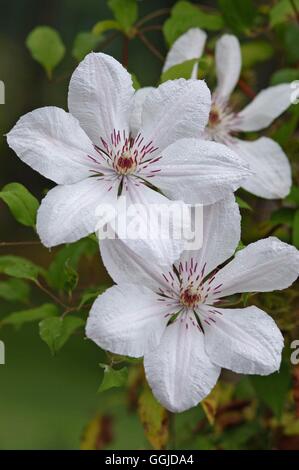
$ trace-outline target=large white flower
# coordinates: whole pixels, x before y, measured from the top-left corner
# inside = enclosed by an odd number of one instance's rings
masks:
[[[215,59],[218,84],[212,98],[212,106],[208,125],[206,131],[207,138],[217,142],[221,142],[231,147],[244,161],[248,163],[254,174],[243,183],[244,188],[255,195],[271,199],[284,197],[288,194],[291,184],[291,170],[289,162],[284,152],[276,142],[269,138],[262,137],[255,141],[245,142],[235,137],[237,132],[258,131],[265,128],[291,105],[291,96],[292,90],[289,84],[281,84],[267,88],[259,93],[248,106],[240,112],[236,112],[230,108],[229,99],[239,79],[241,67],[241,53],[239,41],[236,36],[224,34],[217,42]],[[164,66],[163,71],[177,64],[193,58],[199,58],[202,54],[206,37],[205,33],[199,29],[193,28],[183,35],[174,43],[167,56]],[[192,76],[198,71],[195,66]]]
[[[253,243],[236,254],[233,260],[217,271],[217,267],[233,255],[240,237],[240,213],[232,196],[211,206],[204,206],[203,233],[203,244],[201,249],[196,251],[185,251],[177,262],[166,269],[149,259],[142,258],[125,246],[122,241],[105,240],[101,246],[102,257],[108,271],[117,284],[98,297],[91,310],[86,329],[86,335],[101,347],[115,353],[136,357],[144,356],[144,361],[146,376],[156,398],[169,410],[179,412],[194,406],[207,395],[215,384],[222,368],[230,369],[238,373],[267,375],[279,370],[284,339],[274,321],[264,312],[255,306],[244,308],[226,308],[222,298],[236,293],[257,291],[264,292],[286,288],[297,278],[299,271],[299,252],[295,248],[272,237]]]
[[[68,102],[70,113],[55,107],[47,107],[36,110],[22,117],[7,136],[8,143],[22,160],[40,173],[58,184],[43,200],[37,216],[37,230],[43,243],[48,246],[75,241],[95,231],[97,221],[96,210],[100,203],[116,206],[119,194],[125,195],[129,203],[161,204],[170,199],[183,200],[188,203],[211,203],[223,197],[229,192],[235,190],[249,173],[247,167],[228,149],[222,145],[198,140],[198,130],[203,130],[208,120],[211,102],[209,89],[203,81],[183,80],[170,81],[151,91],[141,105],[136,98],[130,74],[113,57],[100,53],[90,53],[75,71],[70,81]]]

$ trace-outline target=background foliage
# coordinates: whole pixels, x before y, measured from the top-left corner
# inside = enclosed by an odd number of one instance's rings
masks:
[[[285,292],[261,294],[242,298],[243,303],[259,305],[272,315],[284,333],[287,345],[280,373],[264,378],[238,376],[225,371],[211,395],[198,407],[176,416],[165,411],[155,400],[145,382],[141,362],[108,355],[84,338],[83,328],[90,303],[112,283],[100,262],[97,245],[93,237],[49,251],[40,244],[35,232],[35,218],[40,199],[52,183],[23,165],[8,148],[4,137],[0,139],[1,166],[0,181],[0,338],[6,344],[6,366],[0,366],[0,449],[74,449],[137,449],[141,448],[216,449],[299,449],[299,366],[291,366],[289,345],[293,339],[299,338],[299,316],[298,287],[293,286]],[[133,75],[135,86],[155,85],[167,79],[188,76],[193,63],[174,68],[161,76],[161,69],[167,49],[178,36],[192,27],[201,27],[209,32],[208,46],[199,66],[200,74],[213,87],[215,81],[213,58],[215,39],[224,32],[236,33],[242,44],[243,70],[234,98],[236,103],[244,104],[265,86],[299,79],[299,0],[224,0],[199,2],[154,0],[53,0],[47,3],[35,0],[2,0],[1,5],[0,28],[0,78],[6,85],[6,104],[0,106],[1,136],[7,132],[21,115],[38,107],[52,105],[65,108],[69,78],[77,63],[91,50],[103,50],[121,61]],[[238,195],[243,217],[243,245],[272,234],[299,247],[299,144],[298,131],[299,109],[298,105],[291,108],[266,132],[283,146],[292,163],[294,184],[290,195],[283,201],[265,201],[240,190]]]

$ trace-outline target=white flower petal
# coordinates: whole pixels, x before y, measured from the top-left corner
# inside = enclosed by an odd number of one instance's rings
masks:
[[[290,191],[292,181],[291,174],[291,167],[288,159],[279,144],[271,139],[262,137],[257,140],[248,142],[247,141],[235,140],[236,144],[231,147],[249,166],[253,173],[253,175],[247,178],[242,184],[243,188],[257,196],[269,199],[273,199],[284,198]]]
[[[218,83],[215,93],[217,98],[225,102],[229,97],[238,82],[240,74],[242,62],[240,44],[237,36],[225,34],[217,41],[215,54],[216,72]]]
[[[70,114],[59,108],[53,107],[44,107],[31,112],[20,118],[17,123],[7,136],[7,140],[10,147],[14,150],[21,160],[43,175],[59,184],[67,184],[74,183],[90,176],[90,169],[94,167],[93,163],[88,157],[88,155],[94,155],[95,151],[92,143],[80,126],[77,120]]]
[[[120,230],[115,230],[119,238],[124,239],[126,244],[137,254],[141,255],[145,259],[153,259],[159,266],[168,267],[177,259],[178,259],[184,248],[185,241],[180,235],[181,229],[190,227],[190,213],[188,208],[180,201],[171,201],[159,193],[148,187],[143,183],[136,179],[134,183],[131,178],[128,182],[127,189],[124,193],[128,210],[128,220],[124,223],[119,225]],[[180,217],[185,209],[186,218]]]
[[[154,147],[158,147],[160,153],[169,145],[179,139],[185,137],[198,137],[205,127],[208,121],[211,103],[210,91],[204,81],[200,80],[191,80],[177,79],[179,80],[167,81],[149,93],[144,102],[142,114],[142,125],[141,132],[145,142],[153,142]]]
[[[207,396],[216,383],[220,373],[220,367],[212,364],[207,355],[204,348],[204,338],[202,333],[190,323],[187,329],[186,324],[179,319],[167,327],[159,345],[155,350],[149,353],[145,354],[144,361],[145,373],[150,386],[155,396],[160,403],[169,410],[173,412],[182,412],[196,405]]]
[[[295,281],[299,274],[299,251],[294,247],[285,243],[274,237],[270,237],[258,241],[249,245],[243,249],[237,252],[235,258],[217,273],[211,287],[221,285],[220,292],[215,297],[224,297],[235,293],[252,292],[265,292],[287,288]]]
[[[226,146],[222,144],[205,140],[193,139],[181,139],[165,149],[162,154],[162,158],[158,163],[156,167],[160,169],[150,181],[155,185],[161,189],[166,196],[172,199],[182,199],[187,203],[194,204],[198,203],[207,204],[211,204],[227,196],[227,194],[237,189],[241,184],[250,174],[246,164],[241,161],[233,151]]]
[[[114,130],[128,132],[130,103],[134,93],[131,76],[122,65],[111,56],[101,53],[89,53],[79,65],[73,74],[70,83],[68,101],[70,111],[79,121],[81,125],[93,142],[94,144],[101,145],[101,137],[110,144],[111,134]]]
[[[114,286],[98,297],[91,309],[86,327],[86,335],[102,348],[114,353],[136,357],[140,357],[157,346],[160,341],[169,318],[164,316],[168,313],[169,307],[166,307],[163,302],[159,302],[156,294],[143,286],[137,286],[130,284],[125,284],[120,286]]]
[[[246,108],[238,114],[239,120],[235,130],[246,131],[255,131],[263,129],[267,127],[291,105],[291,101],[292,89],[290,84],[281,84],[267,88],[260,92]]]
[[[284,342],[283,337],[273,319],[264,312],[255,306],[251,306],[243,309],[217,309],[221,315],[212,315],[216,322],[209,325],[203,322],[203,327],[205,331],[205,349],[211,361],[220,366],[238,373],[251,374],[267,375],[279,370],[281,359],[281,354]]]
[[[204,275],[208,274],[233,255],[240,239],[240,213],[238,204],[235,201],[233,194],[215,204],[203,206],[203,236],[201,249],[184,251],[180,259],[182,264],[187,261],[189,267],[193,258],[193,265],[198,264],[198,273],[204,268]]]
[[[131,104],[130,125],[130,129],[134,137],[135,136],[136,136],[141,127],[142,122],[141,118],[142,114],[142,111],[145,99],[148,95],[154,88],[155,87],[145,87],[136,91],[133,97]]]
[[[123,240],[115,238],[115,240],[105,239],[100,242],[100,249],[102,260],[111,278],[118,284],[126,283],[130,283],[139,285],[143,285],[155,291],[162,287],[168,288],[169,287],[162,275],[166,267],[160,266],[157,262],[156,257],[145,257],[138,254],[135,250],[130,248],[127,243]],[[169,264],[169,270],[171,266],[171,261]]]
[[[110,182],[100,181],[96,178],[89,178],[72,185],[58,186],[48,192],[47,196],[44,198],[38,211],[37,220],[37,230],[42,242],[45,246],[50,247],[64,243],[70,243],[95,232],[98,221],[96,214],[97,207],[102,203],[109,204],[113,207],[116,203],[117,193],[117,186],[116,182]]]
[[[165,62],[163,68],[163,72],[176,65],[184,62],[188,60],[199,59],[202,55],[206,40],[207,34],[202,30],[198,28],[191,28],[184,34],[179,37],[174,43],[167,54]]]

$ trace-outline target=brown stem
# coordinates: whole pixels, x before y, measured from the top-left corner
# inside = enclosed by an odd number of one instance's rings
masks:
[[[164,58],[162,55],[150,41],[146,37],[141,31],[138,31],[137,34],[140,39],[149,50],[162,62],[164,62]]]
[[[136,23],[136,26],[137,28],[141,26],[147,22],[153,19],[157,18],[161,16],[167,15],[170,13],[171,9],[169,8],[163,8],[149,14],[143,17],[140,21]]]
[[[53,300],[65,309],[67,310],[71,308],[65,304],[54,294],[44,286],[38,281],[35,281],[35,285],[42,291],[46,294]]]
[[[239,79],[238,84],[243,93],[250,98],[254,98],[256,95],[256,93],[252,89],[243,79]]]
[[[122,60],[122,65],[126,68],[128,68],[129,54],[129,39],[128,37],[124,35],[123,39],[123,43]]]
[[[295,0],[290,0],[291,5],[294,11],[297,22],[299,23],[299,10],[295,2]]]
[[[149,25],[151,26],[147,26],[141,29],[140,32],[144,33],[146,32],[155,31],[159,30],[157,31],[162,31],[163,28],[162,25]]]
[[[22,241],[18,242],[0,242],[0,247],[6,247],[23,246],[28,246],[37,245],[41,245],[41,242],[39,241]]]

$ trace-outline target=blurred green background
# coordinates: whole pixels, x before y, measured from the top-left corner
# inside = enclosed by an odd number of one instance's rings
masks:
[[[0,365],[0,449],[73,449],[92,448],[136,449],[153,447],[214,449],[218,448],[237,449],[299,448],[299,369],[290,366],[290,352],[286,350],[281,373],[264,379],[240,377],[225,372],[211,403],[216,419],[200,406],[175,417],[163,411],[152,400],[146,388],[143,392],[143,401],[149,408],[140,412],[138,397],[145,382],[139,365],[131,366],[127,388],[96,393],[104,374],[98,363],[107,362],[105,354],[91,342],[83,339],[82,331],[72,336],[55,357],[51,356],[49,349],[39,336],[37,322],[16,330],[9,326],[0,327],[0,338],[6,346],[6,365]],[[10,182],[22,182],[39,200],[53,184],[22,163],[6,144],[5,135],[22,115],[39,107],[53,105],[67,109],[67,93],[69,78],[77,63],[72,54],[74,40],[79,32],[88,31],[99,21],[113,18],[105,0],[1,0],[0,31],[0,78],[6,85],[6,105],[0,105],[0,187]],[[193,1],[206,12],[219,13],[219,4],[231,4],[231,10],[227,9],[224,27],[219,31],[209,31],[207,63],[212,71],[214,37],[225,32],[234,32],[242,42],[263,41],[247,51],[241,77],[255,92],[280,79],[274,73],[282,69],[287,82],[299,77],[298,67],[299,15],[290,14],[290,0],[256,1]],[[284,201],[265,201],[241,191],[239,195],[254,209],[242,208],[243,222],[243,240],[245,244],[271,234],[299,246],[299,171],[298,106],[291,109],[266,132],[282,145],[292,163],[295,190],[291,199]],[[32,230],[16,223],[5,205],[0,201],[0,254],[13,254],[27,258],[46,268],[60,250],[50,251],[40,245],[8,247],[1,243],[36,240]],[[48,79],[42,67],[33,60],[25,44],[27,36],[35,27],[42,25],[51,26],[59,32],[67,50],[64,59],[55,70],[52,80]],[[273,316],[283,331],[287,344],[299,336],[298,307],[298,289],[294,287],[286,292],[255,296],[255,302]],[[158,84],[162,62],[135,36],[129,43],[128,71],[135,74],[141,86]],[[92,257],[82,259],[79,268],[81,288],[110,282],[95,249]],[[170,9],[176,2],[164,0],[138,0],[139,18],[160,9]],[[147,33],[149,38],[163,57],[168,48],[159,27]],[[103,50],[120,61],[123,56],[123,38],[120,34]],[[21,308],[18,303],[0,301],[0,319]],[[33,286],[31,296],[34,305],[50,301]],[[239,6],[252,3],[257,7],[257,15],[251,20],[248,13]],[[234,96],[241,104],[249,100],[239,87]],[[165,15],[153,20],[152,24],[163,24],[170,11],[165,10]],[[279,3],[284,8],[272,17],[271,13]],[[288,216],[298,213],[297,228]],[[215,80],[215,76],[208,70],[209,79]],[[238,5],[237,17],[232,14]]]

